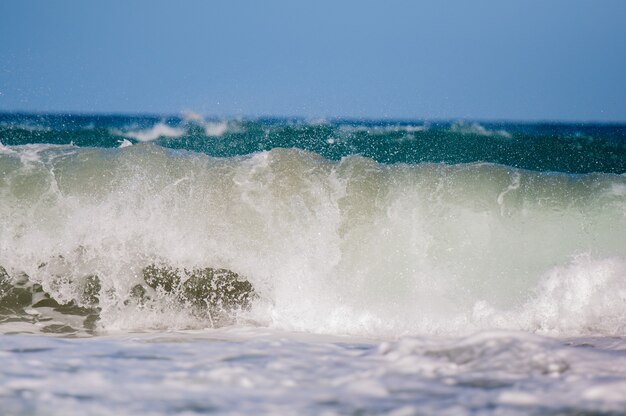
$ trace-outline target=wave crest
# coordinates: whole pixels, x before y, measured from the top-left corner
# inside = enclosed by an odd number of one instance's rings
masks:
[[[164,303],[178,307],[148,308],[137,302],[125,303],[138,284],[147,288],[143,270],[149,264],[166,265],[173,270],[229,269],[246,278],[256,294],[235,316],[250,324],[313,332],[389,336],[422,333],[458,334],[485,328],[519,329],[560,334],[624,334],[624,316],[626,224],[624,188],[626,177],[617,175],[549,175],[486,164],[448,165],[383,165],[355,155],[334,163],[310,152],[282,148],[238,158],[219,159],[193,153],[170,151],[149,143],[120,149],[81,149],[73,147],[13,148],[14,153],[0,154],[0,196],[0,263],[11,277],[24,273],[60,303],[82,301],[77,284],[90,276],[99,276],[99,329],[185,328],[212,325],[184,296],[184,278],[177,284],[183,288]]]

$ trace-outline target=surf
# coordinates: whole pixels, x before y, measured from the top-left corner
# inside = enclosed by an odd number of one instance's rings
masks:
[[[464,334],[481,329],[510,329],[552,334],[624,334],[626,253],[626,176],[600,173],[581,175],[536,172],[487,163],[454,164],[383,164],[355,154],[334,162],[310,151],[279,148],[231,158],[218,158],[195,152],[168,149],[149,143],[116,149],[45,145],[7,146],[0,156],[0,263],[11,286],[25,278],[60,305],[94,308],[84,298],[84,284],[91,275],[98,278],[97,317],[88,324],[96,331],[160,328],[198,328],[214,326],[221,320],[231,325],[252,325],[319,333],[390,337],[406,334]],[[196,270],[227,270],[249,283],[254,296],[214,321],[178,293],[147,285],[144,271],[152,265],[177,272],[182,286]],[[137,285],[155,293],[149,299],[138,303],[132,294]],[[30,312],[63,321],[63,315],[27,307]]]

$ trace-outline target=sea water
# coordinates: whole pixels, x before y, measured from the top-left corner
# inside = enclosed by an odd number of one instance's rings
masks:
[[[202,414],[206,413],[341,414],[626,414],[626,126],[585,124],[246,119],[206,120],[202,117],[88,116],[0,114],[0,343],[0,410],[5,414]]]

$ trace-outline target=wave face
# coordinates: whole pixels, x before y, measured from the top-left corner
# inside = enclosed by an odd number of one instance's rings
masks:
[[[0,267],[0,296],[13,296],[10,311],[0,311],[0,320],[22,331],[26,324],[62,332],[83,327],[109,331],[152,328],[197,328],[215,325],[216,312],[230,324],[260,325],[290,330],[387,337],[408,334],[461,334],[489,327],[553,334],[626,335],[626,176],[607,173],[576,175],[525,170],[489,163],[443,164],[384,164],[356,154],[333,161],[307,150],[277,148],[221,159],[193,151],[168,149],[153,142],[113,148],[42,144],[5,145],[0,150]],[[216,272],[233,277],[246,302],[212,313],[210,303],[187,296],[190,281],[218,298],[224,294],[210,282]],[[198,313],[198,304],[209,306],[208,313]]]

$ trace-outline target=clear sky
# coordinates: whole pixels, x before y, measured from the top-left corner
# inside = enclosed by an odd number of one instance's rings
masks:
[[[626,0],[557,0],[423,1],[294,0],[206,1],[112,0],[104,1],[0,0],[0,111],[179,113],[186,110],[214,116],[256,116],[261,115],[319,117],[407,118],[427,119],[444,118],[532,120],[626,121]]]

